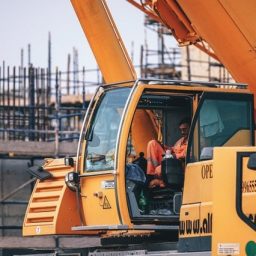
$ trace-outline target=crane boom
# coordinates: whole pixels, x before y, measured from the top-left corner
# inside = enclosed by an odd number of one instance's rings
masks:
[[[238,82],[243,82],[248,83],[250,89],[255,95],[256,91],[256,75],[255,71],[256,65],[256,53],[255,49],[256,45],[256,35],[255,31],[256,23],[255,15],[256,9],[256,3],[254,0],[242,1],[223,0],[213,1],[204,1],[198,0],[193,2],[189,1],[179,0],[178,2],[191,21],[191,22],[202,38],[209,43],[212,48],[219,59],[229,71],[233,77]]]
[[[250,91],[256,94],[256,75],[255,71],[256,65],[256,35],[255,31],[256,23],[255,15],[256,9],[256,1],[252,0],[243,1],[223,0],[213,0],[209,1],[199,0],[190,1],[182,0],[152,0],[139,3],[135,0],[127,0],[131,3],[148,14],[153,18],[158,18],[167,27],[172,30],[173,34],[180,45],[193,44],[206,52],[220,61],[228,70],[237,82],[243,82],[248,84]],[[214,54],[209,53],[203,44],[207,42],[214,52]]]
[[[71,0],[74,9],[89,43],[106,83],[111,83],[129,80],[136,80],[136,73],[132,63],[128,55],[124,45],[113,20],[106,4],[104,0]]]

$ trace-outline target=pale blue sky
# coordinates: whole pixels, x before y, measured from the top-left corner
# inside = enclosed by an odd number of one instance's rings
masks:
[[[61,70],[65,70],[67,65],[67,54],[72,52],[73,45],[78,49],[79,55],[79,67],[85,66],[87,68],[95,68],[95,63],[85,37],[69,0],[0,0],[0,31],[1,35],[0,48],[0,61],[5,60],[7,65],[20,65],[20,50],[24,47],[24,61],[27,65],[27,44],[31,43],[31,59],[34,66],[43,67],[47,67],[47,49],[48,31],[51,31],[52,39],[52,67],[59,66]],[[141,12],[124,0],[107,0],[110,9],[129,53],[131,52],[131,45],[134,40],[134,56],[135,64],[139,64],[139,58],[140,46],[144,41],[144,16]]]

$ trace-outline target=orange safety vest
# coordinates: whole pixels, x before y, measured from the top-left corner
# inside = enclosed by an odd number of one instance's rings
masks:
[[[187,147],[188,143],[187,138],[182,137],[182,138],[178,140],[172,148],[172,153],[174,153],[177,159],[185,158],[186,157]]]

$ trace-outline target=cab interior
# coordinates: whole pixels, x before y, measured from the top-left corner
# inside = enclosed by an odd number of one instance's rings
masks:
[[[133,118],[127,143],[126,172],[126,192],[130,217],[134,223],[157,223],[178,222],[179,210],[181,205],[182,193],[184,178],[184,173],[185,161],[174,159],[168,160],[168,165],[163,155],[163,159],[161,166],[162,177],[165,183],[165,187],[156,186],[152,188],[149,187],[149,176],[147,173],[147,146],[149,141],[153,139],[158,141],[167,146],[173,146],[177,140],[181,138],[179,127],[180,121],[185,118],[191,118],[192,114],[192,103],[193,99],[192,95],[186,94],[183,95],[172,92],[150,91],[145,91],[142,95],[137,105]],[[172,166],[171,170],[169,167],[170,163]],[[140,168],[137,168],[138,164]]]

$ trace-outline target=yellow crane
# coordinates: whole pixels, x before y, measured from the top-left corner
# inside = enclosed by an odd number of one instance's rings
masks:
[[[253,255],[254,247],[256,208],[253,202],[256,198],[255,168],[253,84],[255,53],[253,45],[255,27],[252,14],[256,7],[256,2],[250,1],[237,2],[225,0],[199,1],[183,1],[161,0],[136,2],[128,0],[170,28],[180,44],[194,43],[203,49],[203,40],[210,44],[216,56],[229,70],[238,81],[249,83],[249,91],[244,83],[233,84],[171,80],[137,79],[135,72],[106,4],[105,0],[72,0],[72,3],[101,70],[105,81],[109,85],[100,85],[89,105],[81,133],[76,158],[54,159],[47,159],[43,167],[38,169],[34,168],[30,171],[39,177],[30,199],[23,226],[23,235],[72,234],[99,234],[105,242],[131,237],[135,238],[145,236],[152,242],[159,237],[164,241],[178,241],[178,252],[208,251],[215,255]],[[149,158],[148,143],[153,140],[171,146],[181,137],[178,128],[183,118],[191,119],[186,155],[186,159],[164,158],[159,164],[164,187],[148,187],[148,170],[139,165],[138,159]]]

